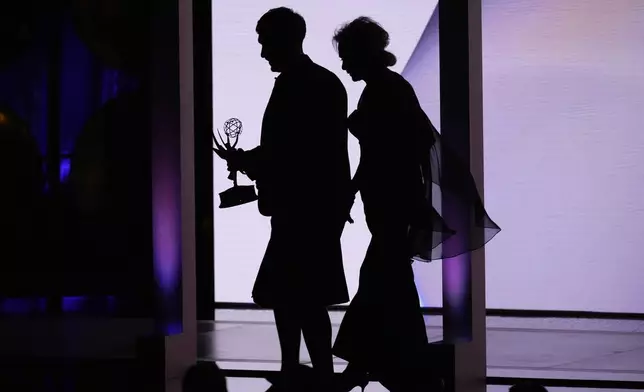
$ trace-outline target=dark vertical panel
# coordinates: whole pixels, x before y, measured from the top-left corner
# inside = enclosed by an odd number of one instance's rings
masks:
[[[469,41],[467,12],[468,8],[468,0],[439,1],[439,22],[441,105],[441,130],[444,143],[452,146],[468,166],[470,162],[470,123],[469,100],[470,96],[469,85]],[[445,335],[447,341],[471,340],[472,317],[471,308],[471,266],[469,253],[461,256],[444,260],[443,273],[444,294],[443,298]],[[464,213],[455,209],[449,200],[443,200],[443,213],[449,220],[456,219],[467,222],[471,217],[453,215]],[[451,170],[447,160],[444,170],[448,176]]]
[[[199,320],[214,320],[214,257],[213,198],[213,176],[212,145],[211,134],[213,126],[212,45],[212,0],[193,1],[194,65],[194,99],[195,173],[196,187],[195,191],[196,225],[197,308],[197,316]]]
[[[482,101],[481,14],[481,0],[439,0],[439,17],[441,128],[443,143],[456,152],[471,171],[478,185],[482,186],[482,152],[483,146]],[[485,265],[484,252],[480,250],[443,261],[443,310],[444,340],[453,346],[453,355],[449,360],[451,368],[446,369],[446,382],[448,391],[484,391],[486,367],[485,300]],[[470,227],[471,216],[457,208],[451,200],[445,198],[442,202],[442,212],[448,221],[463,222],[455,229]],[[453,176],[456,172],[448,160],[442,168],[444,176]]]
[[[180,333],[183,327],[182,320],[182,283],[181,180],[181,161],[179,69],[178,2],[174,0],[158,0],[150,3],[152,15],[151,58],[149,79],[150,83],[152,167],[152,216],[154,273],[157,285],[157,302],[160,313],[159,332],[169,335]]]

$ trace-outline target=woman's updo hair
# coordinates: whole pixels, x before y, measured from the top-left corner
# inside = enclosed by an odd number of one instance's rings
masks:
[[[388,32],[378,23],[368,17],[363,16],[345,24],[336,30],[333,39],[334,45],[337,51],[339,46],[346,48],[352,53],[359,56],[368,56],[373,61],[379,62],[385,66],[390,67],[396,64],[397,60],[395,55],[387,51],[386,49],[390,41]]]

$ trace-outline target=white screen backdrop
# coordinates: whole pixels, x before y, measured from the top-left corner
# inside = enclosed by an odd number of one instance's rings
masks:
[[[644,158],[644,64],[644,3],[637,0],[483,0],[484,99],[485,111],[485,201],[491,216],[504,229],[487,247],[487,299],[489,308],[644,312],[644,272],[636,246],[644,236]],[[297,10],[308,22],[305,50],[314,60],[337,74],[345,84],[353,111],[364,84],[352,82],[344,73],[330,40],[336,27],[362,14],[378,20],[391,34],[391,49],[400,59],[394,70],[402,72],[413,84],[428,115],[439,126],[438,46],[436,1],[424,2],[413,0],[346,1],[296,0],[289,1],[213,0],[213,73],[214,123],[219,127],[230,117],[240,118],[245,124],[240,146],[248,149],[258,144],[262,117],[275,77],[261,57],[255,30],[256,21],[268,9],[284,5]],[[254,204],[221,211],[215,199],[215,300],[221,302],[251,302],[251,288],[269,236],[269,220],[259,215]],[[351,294],[357,289],[358,271],[369,239],[359,199],[352,212],[357,223],[347,226],[343,239],[346,274]],[[441,269],[439,263],[416,266],[416,278],[422,302],[427,306],[441,306]],[[215,194],[231,187],[224,164],[214,160]],[[349,141],[353,169],[360,156],[356,141]]]

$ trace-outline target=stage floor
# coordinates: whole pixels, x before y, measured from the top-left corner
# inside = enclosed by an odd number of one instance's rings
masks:
[[[644,381],[644,321],[620,320],[519,318],[487,317],[487,356],[489,377],[506,377],[595,380]],[[264,310],[216,310],[214,322],[200,322],[199,355],[201,360],[215,360],[222,369],[235,370],[280,370],[280,352],[272,313]],[[244,392],[265,391],[269,385],[265,380],[249,377],[229,377],[230,392]],[[441,317],[437,316],[425,316],[429,340],[436,341],[442,339]],[[334,333],[336,333],[344,312],[331,312]],[[378,383],[371,383],[366,391],[373,392],[384,390]],[[302,363],[310,363],[306,349],[303,343],[301,355]],[[342,360],[336,359],[336,371],[341,371],[346,364]],[[489,386],[490,391],[508,390],[505,386]],[[560,388],[548,388],[554,392]],[[581,392],[580,388],[573,391]]]
[[[595,388],[592,392],[606,392],[613,388],[644,388],[644,321],[620,320],[488,317],[487,372],[491,383],[512,383],[508,378],[527,378],[552,379],[552,385],[569,385],[555,380],[592,380],[596,382],[582,386]],[[73,317],[53,319],[23,318],[4,318],[0,324],[1,355],[16,368],[15,359],[24,357],[25,353],[40,358],[39,362],[64,364],[66,374],[79,371],[70,361],[110,360],[115,371],[127,365],[118,363],[135,359],[137,338],[153,332],[153,320],[107,319]],[[262,378],[265,371],[278,371],[280,366],[280,352],[272,312],[260,310],[217,310],[214,321],[199,322],[199,360],[216,361],[228,374],[229,392],[264,392],[270,384]],[[428,336],[434,342],[442,339],[441,318],[437,316],[426,316]],[[331,313],[335,333],[342,320],[343,311]],[[550,392],[582,392],[591,390],[580,388],[548,388]],[[385,391],[378,383],[370,383],[366,392]],[[488,392],[507,391],[507,386],[489,385]],[[304,344],[301,353],[302,363],[310,363]],[[336,371],[341,372],[345,365],[342,360],[336,360]],[[88,365],[99,374],[101,364]]]

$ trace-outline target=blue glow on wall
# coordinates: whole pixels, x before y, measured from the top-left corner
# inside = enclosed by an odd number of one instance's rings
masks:
[[[0,299],[0,314],[10,314],[14,315],[27,314],[34,314],[45,313],[47,306],[47,298],[6,298],[4,299]]]

